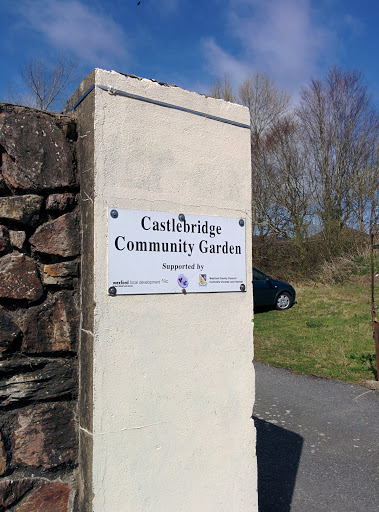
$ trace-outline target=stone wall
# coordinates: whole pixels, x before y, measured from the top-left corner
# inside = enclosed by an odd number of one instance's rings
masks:
[[[77,453],[77,347],[79,316],[78,295],[80,260],[80,224],[78,200],[79,188],[75,165],[75,124],[69,116],[53,115],[25,108],[0,103],[0,401],[0,510],[71,512],[75,500]]]

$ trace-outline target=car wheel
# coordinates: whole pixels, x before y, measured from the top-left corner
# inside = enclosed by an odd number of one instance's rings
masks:
[[[276,309],[279,310],[284,310],[289,309],[292,305],[292,298],[289,292],[282,292],[277,296],[276,303]]]

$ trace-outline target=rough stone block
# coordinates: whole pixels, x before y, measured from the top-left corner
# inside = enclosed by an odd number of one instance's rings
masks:
[[[79,271],[79,262],[73,261],[63,262],[55,264],[45,265],[44,264],[42,278],[44,284],[47,285],[65,286],[72,283],[73,279],[78,277]]]
[[[70,494],[70,488],[68,484],[60,481],[53,481],[45,483],[31,493],[19,504],[14,508],[14,512],[68,512]]]
[[[60,211],[62,212],[67,210],[72,207],[75,203],[75,194],[71,193],[63,193],[61,194],[52,194],[47,198],[46,205],[46,210],[51,211]]]
[[[31,359],[23,357],[0,362],[0,408],[11,406],[18,406],[22,403],[46,400],[56,399],[67,396],[71,398],[76,395],[76,368],[73,361],[50,360],[41,358],[34,358]]]
[[[62,126],[62,130],[66,138],[70,140],[75,141],[77,140],[77,135],[76,124],[75,120],[71,119],[67,119],[65,123]]]
[[[56,467],[64,463],[74,462],[77,455],[77,438],[76,427],[72,411],[64,405],[60,403],[29,406],[17,414],[17,427],[13,435],[14,447],[14,451],[13,462],[21,466],[31,466],[42,467],[47,469]]]
[[[25,496],[25,494],[33,488],[35,480],[28,478],[19,480],[7,479],[0,481],[0,512],[8,510],[16,503]],[[29,508],[30,512],[34,509],[30,509]]]
[[[21,115],[13,112],[4,112],[0,114],[0,143],[5,149],[7,154],[3,154],[2,171],[5,181],[15,189],[36,191],[76,185],[76,178],[73,168],[73,160],[71,148],[64,134],[54,123],[52,117],[47,114],[24,111]]]
[[[35,233],[29,240],[36,252],[44,254],[58,255],[64,257],[70,257],[77,256],[80,252],[80,229],[78,219],[75,213],[68,213],[48,222],[38,228]]]
[[[20,328],[6,312],[2,309],[0,309],[0,354],[6,351],[11,351],[14,342],[21,330]]]
[[[43,293],[43,288],[38,273],[36,263],[30,258],[23,254],[17,253],[10,253],[0,258],[0,298],[25,299],[31,301],[39,299]]]
[[[61,351],[75,351],[78,331],[79,312],[76,299],[74,293],[68,290],[64,290],[55,294],[50,297],[41,305],[29,308],[26,314],[22,328],[24,335],[22,347],[22,351],[28,353],[41,353]]]
[[[8,228],[4,226],[0,225],[0,255],[4,254],[9,251],[11,247],[9,233]]]
[[[6,452],[4,447],[3,438],[1,434],[0,435],[0,476],[2,476],[6,470],[7,466],[7,461]]]
[[[23,231],[18,231],[10,230],[9,233],[10,242],[13,247],[22,250],[26,239],[26,233]]]
[[[8,188],[2,175],[0,171],[0,194],[3,195],[7,195],[10,191]],[[0,153],[0,157],[1,159],[1,155]],[[1,164],[1,160],[0,162]]]
[[[30,195],[4,197],[0,197],[0,217],[1,219],[17,221],[23,224],[34,226],[38,223],[41,208],[43,203],[43,199],[41,196],[29,194]]]

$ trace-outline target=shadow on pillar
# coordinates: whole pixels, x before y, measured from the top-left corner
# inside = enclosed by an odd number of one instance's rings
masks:
[[[258,496],[259,512],[290,512],[291,508],[291,503],[295,485],[298,468],[302,451],[303,439],[300,435],[260,419],[253,417],[257,432],[257,453],[258,475]]]

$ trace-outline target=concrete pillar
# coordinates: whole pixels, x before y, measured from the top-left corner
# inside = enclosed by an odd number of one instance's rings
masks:
[[[96,69],[83,82],[71,101],[71,105],[96,84],[74,109],[78,120],[78,158],[81,176],[83,224],[82,313],[80,365],[81,494],[78,507],[79,511],[184,512],[232,512],[257,510],[257,480],[254,425],[251,418],[254,397],[251,250],[251,180],[249,114],[246,108],[152,81]],[[246,292],[184,293],[109,295],[108,271],[109,243],[109,208],[169,213],[173,215],[208,216],[246,220]]]

